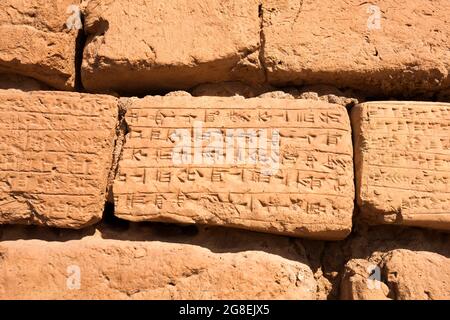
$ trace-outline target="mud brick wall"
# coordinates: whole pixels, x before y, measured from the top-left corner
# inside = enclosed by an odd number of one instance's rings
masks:
[[[0,118],[0,299],[410,299],[450,299],[450,135],[450,0],[414,0],[406,6],[391,0],[381,0],[374,4],[357,1],[231,0],[227,1],[97,0],[69,1],[37,0],[5,0],[0,5]]]

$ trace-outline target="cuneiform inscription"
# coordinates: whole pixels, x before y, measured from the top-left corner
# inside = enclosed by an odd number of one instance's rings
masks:
[[[0,134],[0,223],[12,224],[17,223],[36,224],[68,228],[78,228],[98,221],[101,217],[104,205],[107,179],[112,157],[115,135],[117,104],[114,98],[66,93],[37,92],[33,93],[22,93],[15,91],[0,91],[0,113],[3,123]]]
[[[180,189],[188,192],[192,191],[207,192],[210,190],[222,190],[227,189],[242,192],[246,192],[250,187],[253,191],[268,192],[274,188],[279,192],[321,192],[333,194],[352,192],[353,188],[353,184],[346,179],[344,175],[333,175],[333,173],[308,170],[288,169],[279,170],[277,174],[271,175],[264,174],[260,169],[205,166],[206,167],[167,168],[123,168],[117,177],[117,181],[123,184],[132,183],[135,191],[144,192],[148,189],[162,190],[166,191]]]
[[[119,217],[135,221],[149,220],[200,223],[238,227],[276,233],[327,238],[326,231],[330,233],[329,238],[343,238],[351,226],[354,186],[351,135],[347,111],[340,106],[314,101],[287,101],[271,99],[251,99],[245,100],[232,98],[148,97],[141,100],[134,100],[127,110],[126,119],[129,128],[113,189],[115,202],[115,212]],[[188,133],[188,147],[184,151],[190,159],[195,159],[196,154],[205,157],[210,143],[210,132],[222,133],[221,146],[229,142],[227,132],[244,132],[244,147],[234,135],[230,158],[235,159],[242,153],[249,157],[253,154],[258,154],[254,162],[224,161],[192,163],[175,162],[173,150],[177,141],[173,137],[180,129]],[[259,167],[260,144],[251,144],[250,132],[261,138],[261,130],[266,130],[264,137],[270,146],[273,131],[279,134],[279,149],[276,154],[279,163],[276,172],[269,174]],[[219,151],[222,160],[230,156],[229,147]],[[197,132],[199,120],[202,126],[201,134]]]
[[[194,216],[200,208],[207,209],[213,212],[220,212],[226,208],[232,212],[229,218],[230,222],[235,221],[266,221],[268,215],[286,215],[286,219],[282,223],[297,225],[299,221],[295,215],[308,215],[319,220],[324,215],[330,214],[339,217],[345,216],[347,210],[351,210],[351,203],[343,203],[339,196],[302,195],[298,193],[242,193],[238,192],[220,193],[209,193],[205,192],[185,193],[160,192],[158,193],[130,193],[116,194],[114,200],[121,207],[122,213],[125,217],[129,215],[138,218],[142,215],[157,214],[162,210],[166,211],[168,216],[172,215],[177,216],[180,209],[185,208],[184,215],[188,218],[199,219]],[[342,226],[342,222],[335,223]]]
[[[357,176],[358,202],[365,216],[376,221],[385,222],[400,221],[404,224],[430,226],[442,229],[450,229],[450,213],[448,209],[450,204],[450,140],[449,136],[450,120],[450,105],[437,103],[395,102],[376,102],[358,105],[352,112],[356,141],[356,162],[360,164],[356,167]]]
[[[291,109],[285,108],[265,108],[258,110],[244,109],[239,106],[233,107],[232,105],[220,108],[212,106],[205,108],[191,108],[187,106],[175,110],[170,107],[160,108],[131,108],[128,112],[129,124],[139,127],[156,127],[165,128],[191,126],[194,121],[200,121],[204,122],[206,126],[217,127],[225,126],[231,128],[236,127],[240,128],[251,123],[258,123],[258,127],[272,127],[277,125],[281,125],[289,127],[297,127],[300,123],[304,128],[309,126],[319,128],[324,124],[330,125],[340,129],[346,130],[345,122],[347,122],[345,113],[338,110],[329,109],[323,110],[313,110],[310,108],[295,108]]]

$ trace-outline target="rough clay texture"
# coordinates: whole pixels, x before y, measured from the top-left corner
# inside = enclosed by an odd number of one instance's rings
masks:
[[[407,6],[395,0],[381,0],[373,3],[356,0],[345,1],[341,0],[264,0],[262,9],[264,50],[263,55],[269,83],[275,85],[327,84],[364,90],[366,94],[408,96],[427,91],[437,91],[450,86],[450,31],[449,24],[450,0],[420,0],[410,1]]]
[[[288,99],[305,99],[325,101],[334,104],[338,104],[349,107],[365,101],[365,97],[360,92],[356,92],[352,90],[346,90],[342,91],[333,86],[325,85],[321,85],[298,87],[294,87],[276,88],[267,84],[257,85],[249,85],[239,82],[223,82],[221,83],[210,83],[197,86],[192,91],[192,96],[213,96],[226,97],[241,96],[247,98],[252,98],[256,97],[265,98]],[[440,94],[445,98],[445,93]]]
[[[9,89],[16,89],[24,91],[31,91],[48,90],[52,89],[50,87],[32,78],[22,76],[15,74],[6,73],[2,73],[0,76],[0,89],[4,90]]]
[[[274,233],[323,239],[344,239],[351,230],[354,194],[351,135],[348,115],[345,107],[311,100],[255,99],[231,98],[147,97],[130,103],[125,118],[129,132],[127,136],[113,189],[116,216],[133,221],[153,221],[207,224],[229,226]],[[271,172],[265,172],[272,167],[261,162],[261,137],[255,146],[244,140],[243,149],[245,163],[239,164],[236,154],[224,152],[222,162],[208,163],[207,146],[218,140],[225,144],[226,129],[252,128],[269,132],[264,139],[271,140],[267,147],[266,156],[280,164]],[[189,134],[189,147],[181,151],[190,154],[192,160],[177,164],[174,153],[178,144],[177,130],[186,130]],[[196,121],[204,121],[204,127],[197,136],[191,136]],[[274,129],[279,130],[278,150],[271,146]],[[220,137],[206,136],[206,130],[214,130]],[[235,130],[232,144],[237,145],[239,137]],[[249,161],[254,155],[259,160],[254,164]],[[196,154],[200,154],[201,160],[196,162]],[[229,157],[233,158],[234,164],[230,164]]]
[[[327,242],[321,254],[320,264],[323,275],[332,285],[329,291],[321,289],[326,292],[329,299],[348,299],[352,300],[369,299],[404,299],[408,294],[408,299],[440,299],[450,292],[450,287],[448,281],[448,260],[450,256],[450,234],[429,229],[405,227],[394,225],[369,226],[362,221],[356,218],[352,234],[346,240],[339,242]],[[313,251],[306,246],[306,252],[317,252],[317,246]],[[318,279],[319,283],[323,282],[323,277]],[[426,291],[434,293],[426,296]],[[372,271],[377,267],[376,273]],[[441,269],[438,273],[437,266]],[[311,257],[309,261],[315,261]]]
[[[402,300],[409,300],[413,299],[426,300],[450,300],[450,259],[435,253],[425,252],[414,252],[406,250],[396,250],[389,253],[383,260],[384,275],[387,279],[387,283],[392,287],[396,298]]]
[[[44,229],[34,227],[6,226],[0,228],[0,299],[43,299],[47,298],[66,299],[82,298],[91,299],[176,299],[247,298],[270,299],[447,299],[450,287],[448,273],[450,250],[450,235],[433,231],[389,226],[378,226],[367,229],[358,227],[345,241],[331,242],[305,240],[225,228],[203,227],[181,227],[175,225],[132,223],[107,218],[99,225],[78,230]],[[371,290],[367,285],[368,267],[378,266],[380,277],[379,286]],[[67,287],[76,285],[74,266],[78,266],[80,273],[80,290]]]
[[[96,235],[62,243],[40,240],[1,241],[0,246],[0,299],[180,299],[315,299],[317,286],[316,281],[305,257],[301,254],[296,252],[285,238],[237,235],[230,231],[207,232],[192,239],[188,237],[177,237],[193,244],[166,242],[171,238],[170,234],[165,234],[165,241],[153,241],[147,229],[145,239],[132,241],[105,239],[109,235],[104,232],[101,238],[98,229]],[[250,241],[254,247],[269,245],[264,241],[270,241],[270,245],[277,254],[262,251],[263,247],[253,249],[238,239]],[[72,281],[74,274],[80,275],[80,282]]]
[[[372,102],[359,105],[352,109],[352,122],[355,145],[355,158],[357,193],[357,202],[361,209],[361,214],[373,223],[393,223],[414,226],[428,227],[437,229],[450,230],[449,193],[449,180],[450,142],[448,135],[450,124],[450,104],[439,103],[399,102]]]
[[[377,265],[366,260],[362,259],[353,259],[346,264],[341,286],[340,297],[344,300],[388,300],[389,288],[385,283],[381,282],[381,278],[377,279],[374,272]],[[378,272],[378,274],[382,274]]]
[[[450,81],[450,0],[411,0],[406,4],[393,0],[380,0],[375,3],[352,0],[176,0],[3,0],[0,4],[0,114],[2,119],[0,131],[0,299],[268,299],[427,300],[450,299],[449,149]],[[190,131],[197,120],[203,121],[202,129],[215,129],[216,134],[231,129],[280,130],[280,166],[275,175],[262,174],[261,164],[174,164],[172,152],[176,142],[175,128]],[[76,23],[78,4],[82,13],[80,30],[69,30],[65,22]],[[112,94],[107,96],[41,91],[51,89]],[[242,155],[256,154],[249,134]],[[356,175],[357,206],[353,212],[355,194],[353,171]],[[204,133],[202,149],[214,134]],[[348,112],[352,112],[353,146]],[[407,99],[434,103],[394,102]],[[162,95],[140,99],[128,96]],[[221,153],[201,153],[214,158]]]
[[[81,8],[85,17],[86,48],[76,48],[77,30],[67,28],[66,23],[73,14],[67,9],[80,1],[4,0],[0,7],[0,28],[5,36],[0,46],[0,70],[32,77],[57,89],[73,90],[75,81],[76,52],[84,52],[82,73],[83,83],[89,91],[114,92],[138,94],[161,90],[185,89],[212,82],[239,80],[253,84],[269,83],[276,86],[289,85],[324,84],[364,90],[366,94],[411,96],[444,90],[450,88],[450,57],[448,21],[449,0],[417,0],[407,6],[388,0],[376,2],[380,12],[370,4],[357,1],[269,0],[228,1],[225,6],[220,0],[173,3],[165,1],[97,0],[83,1]]]
[[[69,6],[80,2],[76,0],[2,0],[0,4],[0,32],[3,36],[0,42],[0,71],[18,74],[36,79],[54,88],[61,90],[74,90],[75,84],[75,64],[77,35],[79,31],[74,28],[68,30],[66,23],[73,13],[68,11]],[[4,76],[0,74],[0,82]]]
[[[112,161],[112,154],[114,145],[117,114],[117,99],[105,96],[85,95],[74,93],[41,92],[25,93],[14,90],[0,90],[0,111],[2,118],[2,126],[0,132],[0,224],[34,224],[65,228],[79,228],[99,221],[103,213],[108,176]]]
[[[370,262],[367,260],[352,260],[346,265],[346,269],[341,287],[341,298],[352,300],[383,300],[393,298],[400,300],[450,300],[450,259],[444,256],[435,253],[419,251],[416,252],[408,250],[401,249],[391,251],[382,255],[381,259],[369,258],[376,261]],[[372,280],[373,275],[370,271],[377,265],[380,276],[385,279],[386,284],[380,281]]]
[[[264,82],[264,74],[259,63],[260,33],[260,23],[258,15],[258,0],[233,0],[224,2],[219,0],[186,0],[173,2],[164,0],[148,1],[123,0],[119,1],[103,0],[89,0],[84,11],[87,42],[84,51],[82,70],[82,83],[87,90],[97,92],[114,91],[127,94],[147,92],[160,89],[185,89],[203,83],[244,79],[248,82]]]

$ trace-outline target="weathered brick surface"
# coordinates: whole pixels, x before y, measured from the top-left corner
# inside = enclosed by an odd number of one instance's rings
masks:
[[[0,299],[353,299],[449,299],[450,285],[450,134],[450,86],[450,0],[380,0],[374,3],[352,0],[22,0],[3,0],[0,4],[0,232]],[[57,90],[105,93],[109,96],[39,90]],[[355,184],[358,209],[354,217]],[[435,102],[406,102],[401,100],[418,100]]]
[[[388,284],[392,289],[394,297],[399,300],[446,300],[450,299],[450,258],[431,252],[415,252],[407,250],[394,250],[385,257],[382,265],[384,270],[384,274]]]
[[[290,235],[326,239],[342,239],[350,232],[354,197],[352,149],[349,118],[346,109],[342,106],[309,100],[217,98],[166,97],[147,97],[143,99],[135,99],[129,104],[126,119],[129,129],[113,190],[115,201],[115,215],[121,218],[134,221],[156,221],[220,225]],[[264,173],[268,167],[262,162],[237,163],[238,139],[234,138],[233,153],[225,150],[223,161],[195,163],[195,152],[205,158],[206,146],[216,139],[204,138],[206,129],[215,129],[224,135],[227,129],[241,129],[248,133],[251,128],[267,132],[267,139],[271,140],[273,130],[279,130],[278,152],[269,143],[266,156],[280,164],[272,174]],[[173,154],[178,141],[173,136],[178,128],[192,132],[195,121],[203,121],[203,141],[196,146],[193,134],[188,140],[193,142],[187,152],[192,156],[190,163],[176,163]],[[250,159],[249,154],[262,149],[250,147],[250,142],[244,141],[246,160]],[[236,160],[234,164],[226,161],[229,155]],[[226,146],[226,140],[221,137],[220,141]]]
[[[74,28],[69,30],[66,25],[67,19],[72,15],[68,11],[69,6],[80,2],[76,0],[3,0],[0,4],[0,34],[3,35],[0,42],[0,71],[19,74],[34,78],[52,87],[62,90],[73,90],[75,85],[75,70],[76,40],[79,31]]]
[[[449,138],[450,122],[450,104],[417,102],[373,102],[359,105],[352,109],[352,125],[354,130],[357,201],[363,216],[373,223],[393,223],[412,226],[429,227],[439,229],[450,230],[449,192],[450,166],[450,142]]]
[[[388,300],[389,290],[388,286],[383,282],[382,282],[380,269],[376,269],[377,264],[363,259],[351,259],[345,266],[340,287],[340,298],[343,300]]]
[[[208,249],[193,245],[170,243],[155,241],[126,241],[94,239],[83,239],[64,243],[35,240],[5,241],[0,243],[0,299],[201,299],[316,299],[316,282],[310,268],[304,263],[261,251],[250,251],[230,253],[215,253]]]
[[[25,93],[13,90],[0,90],[0,112],[2,120],[0,131],[0,224],[26,223],[67,228],[79,228],[97,221],[101,218],[104,206],[107,180],[112,161],[117,114],[117,106],[116,99],[110,97],[69,93],[43,92]]]
[[[266,66],[269,83],[278,85],[329,84],[339,87],[349,87],[361,89],[368,95],[375,94],[406,96],[436,91],[450,86],[450,52],[448,44],[450,40],[449,16],[450,0],[422,0],[408,1],[408,5],[394,0],[381,0],[373,3],[354,0],[303,0],[263,0],[264,65]],[[378,16],[380,21],[379,30],[377,24]]]
[[[202,83],[242,79],[251,82],[264,81],[264,76],[259,63],[260,25],[257,0],[234,0],[225,2],[217,0],[208,1],[194,0],[173,2],[164,0],[150,1],[123,0],[119,1],[90,0],[85,11],[85,29],[88,39],[84,52],[82,79],[85,88],[91,91],[107,91],[111,90],[122,93],[146,93],[161,89],[178,89],[189,88]]]
[[[354,259],[349,262],[346,267],[341,286],[341,298],[355,300],[383,300],[389,298],[399,300],[442,300],[449,299],[450,295],[450,259],[442,255],[436,253],[423,251],[415,251],[400,249],[387,252],[379,258],[375,255],[370,257],[369,261],[360,259]],[[368,272],[377,267],[379,267],[375,273]]]

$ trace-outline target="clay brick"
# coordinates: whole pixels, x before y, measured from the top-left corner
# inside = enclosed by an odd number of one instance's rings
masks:
[[[0,42],[0,72],[14,73],[33,78],[57,89],[64,90],[73,90],[75,85],[75,70],[76,40],[79,32],[76,28],[68,29],[66,23],[72,14],[68,12],[69,5],[81,3],[75,0],[2,0],[0,4],[0,32],[3,36]]]
[[[116,99],[110,97],[70,93],[42,92],[25,93],[13,90],[0,90],[0,111],[2,122],[0,133],[0,224],[34,224],[66,228],[79,228],[98,221],[102,215],[104,204],[108,174],[111,167],[117,115],[117,106]]]
[[[342,239],[351,231],[354,195],[352,147],[349,118],[346,109],[341,106],[318,101],[306,100],[224,98],[200,97],[147,97],[132,100],[125,115],[129,130],[113,189],[116,216],[133,221],[154,221],[219,225],[296,236],[326,239]],[[213,141],[221,140],[226,149],[225,133],[227,129],[242,129],[246,135],[251,128],[266,132],[268,141],[272,141],[272,135],[277,129],[279,133],[279,152],[268,143],[267,157],[280,164],[270,175],[266,163],[245,161],[239,164],[227,161],[229,155],[237,161],[238,138],[234,138],[234,148],[232,152],[218,152],[225,158],[211,164],[204,160],[195,162],[195,153],[206,156],[206,145]],[[196,121],[203,121],[203,140],[196,147],[194,135],[188,138],[193,144],[184,152],[192,156],[189,162],[175,163],[174,150],[178,142],[173,138],[177,128],[192,132]],[[246,160],[263,149],[252,146],[247,139],[242,150]],[[205,138],[207,129],[218,129],[222,135],[218,140]]]
[[[375,224],[387,223],[435,228],[436,229],[450,230],[449,194],[450,164],[450,104],[419,102],[370,102],[353,107],[351,118],[354,132],[357,199],[362,215],[370,222]]]
[[[157,241],[129,241],[94,239],[83,239],[64,243],[35,240],[4,241],[0,243],[0,299],[196,299],[315,299],[317,286],[311,269],[304,263],[261,251],[237,251],[233,253],[215,253],[200,246],[168,243]]]
[[[259,63],[260,22],[258,16],[258,0],[233,0],[225,2],[217,0],[206,1],[198,0],[186,0],[175,2],[162,0],[148,1],[123,0],[119,1],[91,0],[85,10],[85,31],[88,36],[82,68],[82,80],[85,88],[91,91],[102,92],[112,90],[120,93],[135,94],[161,89],[185,89],[203,83],[233,80],[246,80],[252,82],[264,81],[264,75]]]
[[[383,282],[381,280],[381,269],[375,263],[362,259],[351,259],[345,266],[340,287],[340,299],[345,300],[388,300],[389,290],[388,286]]]
[[[408,1],[408,5],[394,0],[380,0],[373,3],[356,0],[282,0],[263,0],[264,65],[266,66],[269,83],[276,85],[328,84],[343,88],[349,87],[363,90],[368,95],[378,95],[407,96],[428,93],[450,87],[450,51],[447,46],[450,41],[449,15],[450,5],[449,0],[420,0]],[[376,21],[380,21],[379,29]]]
[[[369,260],[353,259],[347,263],[341,285],[341,298],[349,300],[384,300],[388,299],[403,300],[445,300],[450,298],[450,260],[444,256],[433,252],[399,249],[383,253],[377,252],[372,255]],[[368,273],[375,268],[377,268],[376,273]]]
[[[450,299],[450,259],[442,255],[431,252],[416,252],[408,250],[394,250],[386,255],[383,260],[383,265],[384,275],[388,285],[392,288],[393,294],[397,300],[446,300]]]

